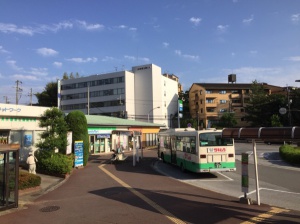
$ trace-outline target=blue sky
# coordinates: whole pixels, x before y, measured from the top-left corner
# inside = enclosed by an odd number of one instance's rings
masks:
[[[30,104],[30,90],[34,93],[43,91],[47,83],[61,79],[64,72],[77,74],[84,76],[112,72],[118,70],[130,70],[133,66],[152,63],[161,67],[162,71],[178,76],[185,91],[194,83],[227,83],[229,74],[233,73],[237,75],[237,83],[250,83],[254,80],[278,86],[300,86],[294,81],[300,78],[300,0],[136,0],[25,0],[0,0],[0,102],[4,104],[6,96],[11,103],[16,103],[16,80],[21,81],[22,95],[19,104]]]

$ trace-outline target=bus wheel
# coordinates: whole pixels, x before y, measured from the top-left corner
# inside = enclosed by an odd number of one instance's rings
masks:
[[[165,163],[164,154],[162,152],[161,157],[162,160],[164,164]]]
[[[183,163],[181,163],[180,168],[183,173],[186,171],[184,166]]]

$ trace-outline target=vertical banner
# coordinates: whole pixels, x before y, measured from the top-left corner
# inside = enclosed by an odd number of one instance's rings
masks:
[[[183,111],[183,101],[182,100],[178,100],[178,128],[180,128],[180,118],[182,118],[182,113],[179,113]]]
[[[75,160],[74,165],[75,167],[82,166],[83,166],[83,141],[75,141],[74,148]]]
[[[242,153],[242,159],[241,163],[242,167],[242,177],[241,181],[242,187],[242,192],[247,193],[249,192],[249,183],[248,166],[248,154],[246,153]]]
[[[72,132],[68,132],[67,135],[67,141],[66,154],[68,155],[72,153]]]
[[[60,80],[57,80],[57,105],[58,109],[62,109],[60,108],[61,106],[61,84]]]

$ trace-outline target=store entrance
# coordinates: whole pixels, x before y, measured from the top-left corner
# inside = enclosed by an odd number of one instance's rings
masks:
[[[18,207],[18,187],[19,167],[19,160],[18,162],[19,154],[19,145],[15,145],[11,146],[2,144],[4,145],[0,145],[0,211],[5,210],[11,208]]]

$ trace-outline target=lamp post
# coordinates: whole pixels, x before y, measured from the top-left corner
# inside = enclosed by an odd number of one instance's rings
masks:
[[[156,107],[152,109],[148,112],[148,124],[149,122],[149,115],[153,110],[158,109],[161,107],[159,106],[157,107]]]

